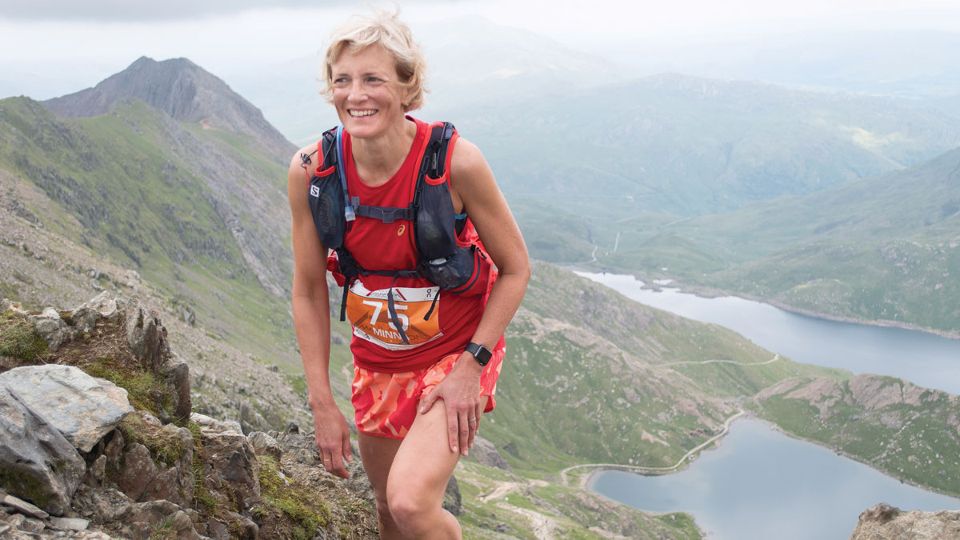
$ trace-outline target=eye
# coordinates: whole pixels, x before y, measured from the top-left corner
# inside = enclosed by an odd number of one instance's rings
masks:
[[[342,76],[340,77],[336,77],[333,81],[333,85],[336,87],[344,87],[348,85],[349,83],[349,78]]]
[[[382,84],[386,81],[385,80],[379,77],[373,76],[368,76],[365,78],[365,82],[370,85],[378,85]]]

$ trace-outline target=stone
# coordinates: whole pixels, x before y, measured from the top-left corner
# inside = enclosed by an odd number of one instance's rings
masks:
[[[120,521],[130,510],[132,502],[128,497],[118,490],[113,488],[106,488],[90,489],[82,486],[78,491],[74,499],[74,508],[80,515],[89,518],[96,523],[108,523]]]
[[[499,452],[494,444],[488,440],[481,437],[476,437],[473,446],[470,450],[469,454],[471,458],[481,464],[506,470],[510,470],[510,466]]]
[[[462,511],[462,499],[457,480],[455,476],[451,476],[446,487],[442,504],[443,508],[445,509],[455,516],[459,516]]]
[[[203,428],[207,428],[212,431],[222,432],[229,431],[239,434],[243,433],[239,422],[228,420],[218,420],[206,415],[199,413],[191,413],[190,420],[198,424]]]
[[[248,434],[255,431],[264,431],[270,429],[269,423],[247,402],[243,401],[240,406],[240,423],[243,434]]]
[[[170,419],[184,424],[190,418],[192,405],[189,367],[187,363],[181,360],[175,360],[171,359],[161,367],[161,374],[173,391],[171,395],[173,399],[173,404],[174,418]]]
[[[157,314],[149,311],[136,300],[131,300],[126,307],[126,334],[128,345],[132,353],[141,363],[142,367],[156,374],[171,355],[167,341],[167,331],[162,325]]]
[[[0,503],[12,508],[19,513],[32,517],[43,519],[47,518],[49,514],[36,506],[17,497],[7,494],[5,494],[1,500],[0,498]]]
[[[247,437],[253,447],[256,454],[261,455],[269,455],[279,462],[282,456],[283,451],[276,439],[266,433],[257,431],[250,433]]]
[[[19,366],[0,375],[0,384],[15,392],[25,405],[47,421],[64,435],[75,447],[84,452],[89,452],[103,436],[112,431],[125,415],[133,411],[128,401],[127,391],[106,380],[92,377],[76,367],[63,365]]]
[[[202,430],[202,445],[204,450],[205,464],[204,478],[207,488],[211,491],[226,495],[228,500],[234,502],[236,511],[243,512],[260,499],[259,466],[252,444],[242,434],[230,431],[216,432]]]
[[[860,515],[858,524],[850,540],[891,540],[908,538],[912,540],[936,540],[952,538],[960,538],[960,511],[942,511],[936,512],[904,511],[886,504],[882,503],[863,511]]]
[[[49,521],[50,528],[66,531],[85,531],[89,525],[89,520],[78,518],[70,518],[52,517]]]
[[[139,501],[149,485],[157,477],[158,469],[151,456],[149,449],[139,443],[133,443],[123,455],[121,460],[122,466],[115,481],[118,487],[122,492],[135,501]]]
[[[132,532],[131,536],[144,539],[160,537],[167,537],[158,534],[157,528],[162,526],[163,532],[169,531],[169,537],[181,540],[197,540],[201,538],[195,529],[189,515],[177,505],[169,501],[159,500],[133,504],[124,517],[124,521]]]
[[[0,484],[9,494],[26,499],[45,511],[55,515],[61,515],[69,508],[71,499],[85,473],[85,462],[71,443],[56,429],[37,414],[12,391],[0,384]]]
[[[51,352],[56,352],[62,344],[69,342],[72,338],[72,330],[54,308],[49,307],[44,309],[40,315],[30,315],[29,317],[37,334],[41,336],[47,343],[48,347]]]

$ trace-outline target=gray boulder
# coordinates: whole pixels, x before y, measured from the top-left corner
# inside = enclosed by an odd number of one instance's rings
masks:
[[[12,369],[0,375],[0,386],[5,386],[16,394],[24,404],[61,432],[66,439],[83,452],[89,452],[103,436],[112,431],[124,416],[134,410],[127,400],[127,391],[106,380],[92,377],[76,367],[61,365],[43,365],[39,366],[24,366]]]
[[[960,511],[923,512],[919,511],[904,511],[886,504],[882,503],[861,512],[857,526],[850,540],[891,540],[900,539],[935,540],[960,538]]]
[[[495,445],[488,440],[481,437],[477,437],[474,442],[473,446],[470,450],[470,457],[474,459],[481,464],[506,470],[510,470],[510,466],[498,451]]]
[[[56,352],[62,344],[69,342],[72,338],[73,332],[69,325],[61,318],[59,313],[54,309],[48,306],[40,315],[30,315],[35,331],[46,341],[51,352]]]
[[[85,463],[72,444],[56,429],[35,413],[12,392],[0,384],[0,486],[12,495],[28,500],[51,514],[62,515],[69,507],[71,499],[85,472]]]

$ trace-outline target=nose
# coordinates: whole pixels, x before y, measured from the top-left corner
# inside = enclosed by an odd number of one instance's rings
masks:
[[[357,80],[353,80],[350,84],[348,91],[347,100],[350,102],[360,102],[364,100],[367,96],[366,91],[361,81]]]

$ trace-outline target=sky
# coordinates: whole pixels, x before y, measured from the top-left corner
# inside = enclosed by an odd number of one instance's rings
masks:
[[[525,29],[550,37],[570,47],[628,63],[640,49],[678,58],[678,68],[715,43],[762,42],[765,36],[802,35],[809,31],[845,32],[898,30],[960,32],[960,3],[955,0],[814,0],[784,2],[777,0],[673,0],[666,2],[607,0],[473,0],[451,1],[427,0],[380,4],[329,0],[321,4],[290,0],[274,1],[269,9],[251,0],[168,0],[164,2],[129,0],[1,0],[0,5],[0,96],[23,94],[42,99],[87,87],[127,66],[142,54],[158,59],[185,56],[215,73],[236,73],[317,53],[331,30],[350,15],[373,7],[397,7],[418,35],[428,32],[432,24],[456,18],[481,16],[499,24]]]

